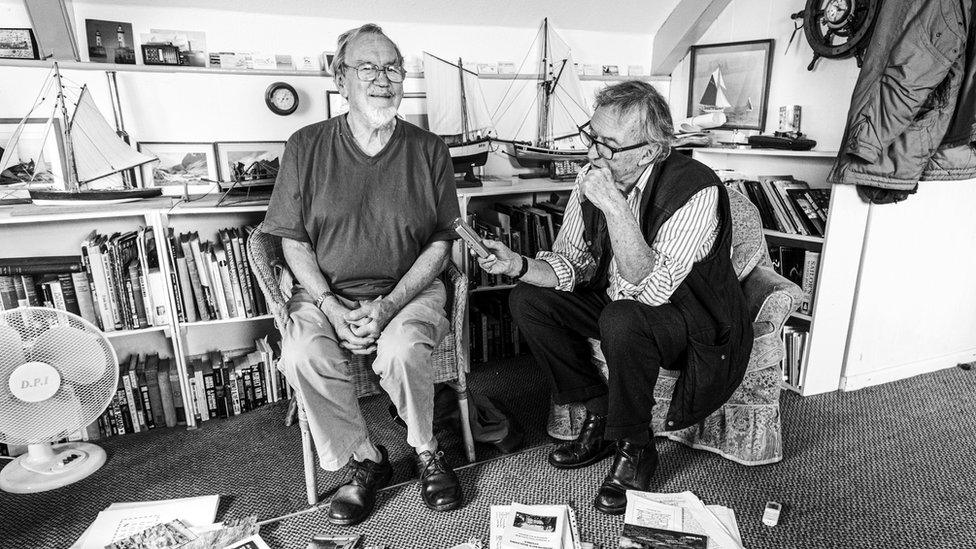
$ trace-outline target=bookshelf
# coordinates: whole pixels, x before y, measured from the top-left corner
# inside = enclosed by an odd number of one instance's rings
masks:
[[[819,276],[811,314],[793,313],[788,324],[807,327],[808,333],[803,359],[805,363],[799,388],[783,383],[787,388],[806,396],[839,390],[845,356],[848,332],[854,303],[854,296],[861,259],[861,244],[864,234],[864,209],[853,186],[836,186],[831,189],[828,221],[824,237],[796,235],[764,229],[767,243],[820,252]],[[815,150],[807,151],[731,148],[691,148],[692,157],[717,170],[732,170],[753,178],[762,175],[792,175],[797,179],[805,181],[813,188],[829,188],[826,177],[838,152]]]

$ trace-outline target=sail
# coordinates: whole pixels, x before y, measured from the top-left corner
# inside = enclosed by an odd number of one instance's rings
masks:
[[[578,127],[586,122],[591,117],[574,63],[570,48],[548,26],[548,56],[544,75],[555,84],[551,86],[551,94],[548,101],[547,128],[540,128],[541,142],[548,142],[557,137],[578,134]],[[545,98],[543,98],[543,109],[545,105]]]
[[[716,87],[716,96],[714,106],[722,108],[732,107],[725,94],[726,88],[720,68],[716,68],[715,72],[712,75],[715,81]]]
[[[157,157],[136,151],[118,137],[115,131],[99,112],[92,99],[87,87],[83,87],[69,130],[78,182],[84,183],[145,164],[154,161]]]
[[[424,57],[424,76],[428,109],[428,119],[430,131],[443,136],[463,134],[464,130],[464,116],[467,115],[467,127],[468,135],[484,133],[492,128],[492,123],[477,74],[425,52]],[[463,77],[463,97],[461,85]]]

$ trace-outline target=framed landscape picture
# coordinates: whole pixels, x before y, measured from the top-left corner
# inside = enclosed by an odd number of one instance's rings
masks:
[[[0,167],[0,184],[25,183],[29,181],[31,186],[37,188],[63,188],[65,184],[67,160],[60,118],[28,118],[17,132],[22,119],[16,118],[0,118],[0,148],[10,148],[4,151],[5,161]],[[11,138],[17,135],[16,145],[11,145]]]
[[[284,150],[285,141],[256,142],[216,142],[216,148],[219,170],[219,178],[222,183],[222,187],[227,188],[236,181],[238,187],[261,186],[272,186],[277,176],[281,156]]]
[[[0,58],[19,59],[39,59],[37,43],[34,37],[32,29],[28,28],[0,28]]]
[[[154,155],[159,160],[142,166],[142,181],[144,187],[160,187],[166,195],[183,195],[184,186],[188,194],[203,194],[216,190],[219,176],[214,143],[160,142],[138,142],[137,149],[141,152]]]
[[[724,112],[728,121],[720,128],[727,129],[749,129],[763,131],[765,127],[772,59],[773,39],[692,46],[690,53],[688,108],[688,117],[715,112]]]

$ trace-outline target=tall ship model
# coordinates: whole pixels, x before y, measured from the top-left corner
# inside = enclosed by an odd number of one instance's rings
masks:
[[[525,127],[528,116],[521,119],[512,139],[495,139],[506,144],[519,164],[532,168],[543,162],[566,160],[586,161],[587,149],[579,139],[579,127],[589,120],[592,114],[585,99],[570,49],[553,31],[546,18],[540,31],[543,38],[540,78],[537,84],[536,100],[537,106],[537,122],[534,129]],[[496,129],[502,127],[517,96],[510,98],[507,93],[498,108],[494,120]],[[528,140],[520,137],[529,134],[534,130],[534,135]]]
[[[465,68],[461,59],[455,64],[424,51],[424,71],[429,129],[442,138],[449,147],[456,173],[465,173],[464,181],[473,184],[479,183],[473,172],[473,167],[486,165],[490,149],[490,137],[493,125],[477,74]]]
[[[27,184],[27,192],[32,202],[41,205],[74,205],[90,203],[122,203],[161,195],[160,188],[133,188],[132,178],[123,176],[124,172],[156,160],[154,156],[137,151],[128,145],[107,122],[96,106],[87,86],[82,86],[75,102],[67,97],[58,64],[55,63],[51,73],[45,80],[37,100],[15,129],[0,158],[0,174],[7,174],[6,182],[12,178]],[[33,113],[47,103],[46,97],[54,91],[54,105],[44,127],[38,153],[32,162],[20,162],[21,141],[24,128]],[[44,158],[44,151],[55,150],[58,158]],[[69,105],[73,110],[69,117]]]

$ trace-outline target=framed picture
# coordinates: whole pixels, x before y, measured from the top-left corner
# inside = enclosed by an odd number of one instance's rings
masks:
[[[37,43],[34,37],[32,29],[28,28],[0,28],[0,58],[19,59],[39,59]]]
[[[343,98],[338,90],[326,90],[326,118],[331,118],[348,112],[348,103],[345,98]]]
[[[213,143],[161,142],[137,142],[138,151],[156,156],[158,161],[141,166],[142,183],[143,187],[160,187],[165,195],[182,195],[185,185],[188,194],[203,194],[216,190],[216,185],[219,179],[215,147]]]
[[[90,62],[125,64],[136,64],[132,23],[123,22],[87,19],[85,21],[89,58]]]
[[[727,120],[722,129],[750,129],[764,131],[765,127],[772,59],[773,39],[691,46],[688,109],[688,117],[713,112],[724,112]]]
[[[223,188],[229,187],[236,181],[238,187],[269,186],[273,185],[278,172],[281,156],[284,150],[285,141],[272,141],[270,142],[219,142],[215,143],[219,170],[219,179]]]
[[[45,118],[27,118],[15,145],[10,142],[22,120],[18,118],[0,118],[0,145],[3,149],[6,160],[0,168],[0,182],[7,184],[30,182],[31,186],[43,188],[64,188],[65,184],[67,161],[60,118],[49,119]]]

